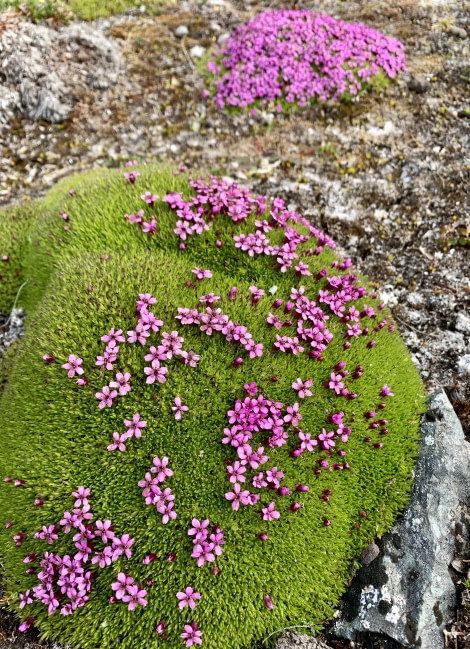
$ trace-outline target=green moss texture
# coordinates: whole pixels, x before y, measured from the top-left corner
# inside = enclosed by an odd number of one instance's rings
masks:
[[[21,487],[9,481],[0,485],[0,550],[9,601],[22,620],[32,616],[43,636],[71,643],[76,649],[148,649],[185,647],[184,626],[196,622],[206,649],[248,649],[285,626],[304,625],[316,631],[330,618],[363,549],[376,536],[385,533],[406,505],[416,456],[420,415],[426,406],[423,386],[388,312],[369,291],[365,279],[366,295],[353,304],[361,311],[366,303],[378,316],[361,318],[361,326],[371,329],[344,349],[346,324],[317,300],[328,279],[314,277],[324,267],[330,277],[353,272],[330,267],[340,257],[326,244],[318,256],[307,253],[319,243],[304,224],[288,223],[307,239],[296,250],[313,275],[299,277],[293,266],[280,273],[275,256],[249,254],[234,247],[234,236],[255,231],[255,219],[270,219],[269,210],[235,223],[222,209],[202,234],[189,236],[184,250],[174,231],[177,217],[166,201],[157,200],[151,208],[140,197],[148,190],[162,198],[169,192],[181,192],[185,200],[194,195],[186,174],[175,175],[163,167],[143,167],[134,185],[126,181],[121,170],[67,179],[37,205],[0,212],[0,253],[10,257],[2,266],[0,309],[8,311],[21,284],[27,281],[17,300],[27,313],[27,332],[20,344],[0,404],[1,435],[0,476],[26,481]],[[92,575],[88,602],[70,615],[59,614],[68,599],[65,593],[54,613],[37,599],[20,610],[19,594],[38,586],[38,574],[24,573],[32,565],[38,568],[45,552],[74,556],[73,531],[66,534],[59,523],[76,500],[71,495],[80,485],[90,489],[91,521],[111,519],[115,535],[129,534],[134,540],[130,559],[123,555],[104,569],[87,562]],[[264,446],[269,462],[255,470],[248,468],[242,488],[260,494],[260,502],[234,510],[224,495],[234,489],[228,478],[227,463],[237,461],[237,449],[221,442],[234,401],[248,398],[243,385],[255,381],[263,397],[282,404],[282,417],[296,401],[303,419],[297,427],[315,438],[322,432],[337,429],[327,418],[341,410],[351,433],[346,443],[337,438],[330,452],[319,448],[292,458],[291,452],[300,445],[295,427],[283,424],[290,437],[284,446],[269,448],[267,430],[253,433],[252,447]],[[293,288],[300,288],[328,314],[327,326],[333,337],[319,361],[304,354],[287,354],[272,349],[277,335],[295,336],[296,318],[282,312]],[[198,298],[211,292],[222,298],[213,305],[248,329],[257,343],[263,343],[263,355],[255,358],[216,331],[210,337],[194,325],[182,325],[176,318],[178,306],[205,311]],[[136,301],[145,292],[157,299],[151,310],[165,324],[143,344],[122,343],[112,372],[95,363],[106,347],[100,338],[113,327],[128,332],[137,326]],[[177,355],[162,363],[169,368],[165,383],[147,384],[144,369],[150,345],[161,345],[162,333],[176,330],[184,339],[183,348],[201,356],[196,368],[183,364]],[[173,474],[161,487],[171,487],[177,518],[164,523],[155,507],[146,505],[139,484],[157,457],[168,457]],[[225,539],[221,555],[198,568],[189,531],[194,518],[220,527]],[[124,602],[108,603],[119,572],[131,575],[146,593],[147,605],[130,610]],[[131,391],[100,410],[96,396],[118,372],[130,372]],[[125,452],[107,450],[114,432],[125,433],[124,423],[136,413],[147,422],[140,438],[127,439]],[[280,483],[292,493],[281,496],[275,489],[251,487],[251,477],[274,466],[286,474]],[[338,396],[326,383],[341,360],[349,374],[343,380],[356,399]],[[123,216],[141,209],[156,220],[156,234],[147,234]],[[82,359],[87,385],[79,386],[63,367],[71,353]],[[176,595],[189,585],[202,595],[195,609],[179,608]],[[299,378],[312,379],[311,396],[301,399],[291,385]],[[56,524],[58,537],[52,544],[33,536],[39,529]],[[294,323],[279,330],[266,324],[270,312]],[[267,522],[260,512],[273,501],[281,518]],[[285,228],[273,228],[266,236],[276,245],[284,243]],[[189,408],[177,421],[172,410],[176,396]],[[197,281],[192,268],[210,269],[213,278]],[[266,291],[257,305],[252,305],[251,285]],[[391,387],[394,397],[379,397],[384,383]],[[352,378],[357,364],[363,367],[362,377]],[[27,554],[35,553],[39,559],[24,564]],[[231,287],[238,287],[235,301],[228,298]],[[369,423],[384,419],[388,422],[372,429]],[[24,532],[20,548],[12,537]],[[298,484],[309,486],[308,492],[294,491]],[[273,300],[282,299],[284,304],[274,311]],[[156,555],[151,563],[142,563],[148,554]],[[55,362],[44,362],[44,354],[53,355]],[[95,552],[105,547],[95,538]],[[374,332],[383,318],[388,324]],[[164,635],[155,629],[163,621]],[[363,413],[377,410],[370,420]]]

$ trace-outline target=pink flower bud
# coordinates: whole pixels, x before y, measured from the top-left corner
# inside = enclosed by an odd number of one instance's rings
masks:
[[[369,350],[370,349],[374,346],[376,345],[376,341],[374,340],[372,340],[368,342],[366,346]]]
[[[268,537],[267,533],[263,532],[262,532],[258,534],[258,537],[261,539],[259,540],[265,541],[269,538]]]
[[[167,557],[167,561],[171,563],[172,562],[175,560],[176,556],[176,554],[174,553],[169,553]]]
[[[89,383],[88,379],[80,377],[76,380],[76,384],[79,386],[85,386]]]
[[[273,601],[269,595],[265,595],[264,597],[264,601],[266,606],[269,610],[272,610],[274,607]]]
[[[346,364],[344,361],[342,361],[338,363],[333,368],[337,371],[343,370]]]
[[[180,243],[179,245],[179,249],[182,250],[183,250],[187,247],[186,246],[184,243]]]
[[[215,244],[218,249],[219,247],[219,250],[222,246],[222,242],[220,240],[216,240]]]
[[[358,395],[355,393],[348,393],[347,395],[347,399],[352,400],[356,399]]]
[[[212,574],[215,576],[217,576],[219,572],[219,569],[217,567],[213,567],[211,570]]]
[[[156,627],[156,631],[158,634],[162,634],[164,632],[166,625],[167,624],[163,621],[160,621]]]
[[[291,452],[290,450],[290,456],[294,458],[298,458],[303,453],[303,449],[299,448],[295,449],[294,448]]]
[[[230,301],[234,301],[236,299],[237,291],[237,286],[236,288],[235,286],[231,288],[229,292],[229,299]]]
[[[360,513],[360,517],[362,518],[366,518],[367,515],[365,511],[361,511]]]
[[[327,276],[328,272],[326,268],[322,268],[317,274],[314,278],[318,281],[322,279]]]
[[[383,443],[378,442],[373,444],[374,448],[375,448],[379,449],[383,447]]]
[[[285,306],[284,308],[284,312],[285,314],[289,313],[293,309],[295,305],[292,302],[288,301]]]
[[[309,492],[309,487],[306,485],[302,485],[298,484],[297,486],[296,484],[295,490],[298,492]]]
[[[14,523],[12,522],[14,521],[7,521],[5,524],[5,528],[8,529],[12,527]]]
[[[346,341],[343,345],[343,350],[346,350],[350,348],[351,344],[349,341]]]
[[[323,521],[324,526],[329,526],[331,525],[331,521],[328,518],[324,518]]]
[[[8,476],[3,479],[3,480],[5,483],[9,483],[13,481],[13,478],[9,476]]]
[[[293,513],[294,513],[300,509],[301,505],[300,503],[296,502],[295,502],[291,504],[290,509]]]
[[[282,305],[283,301],[282,299],[277,299],[273,301],[272,307],[273,309],[277,309],[278,308]]]
[[[44,503],[44,501],[40,498],[36,498],[34,501],[34,506],[42,506]]]
[[[46,354],[43,356],[43,360],[48,363],[52,363],[55,362],[55,357],[51,354]]]
[[[364,413],[364,417],[367,419],[373,418],[375,417],[377,413],[374,411],[368,411]]]
[[[156,560],[156,555],[152,553],[145,556],[142,562],[144,565],[148,565],[154,561]]]
[[[234,360],[233,365],[234,368],[237,368],[243,364],[243,358],[239,357]]]
[[[282,486],[278,488],[278,494],[281,496],[290,495],[291,492],[290,491],[287,487],[283,486]]]

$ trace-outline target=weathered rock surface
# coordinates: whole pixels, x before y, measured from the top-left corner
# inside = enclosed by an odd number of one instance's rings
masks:
[[[445,393],[441,390],[430,396],[428,409],[424,416],[421,429],[422,437],[410,506],[391,531],[377,542],[381,553],[371,562],[358,571],[343,601],[341,615],[332,628],[332,634],[353,641],[358,634],[365,632],[384,634],[405,646],[438,649],[445,647],[443,630],[455,610],[457,603],[455,588],[448,569],[460,540],[468,536],[470,518],[467,507],[470,495],[469,468],[469,444],[465,441],[461,425]]]
[[[325,643],[319,640],[297,632],[285,631],[280,638],[275,649],[291,649],[295,647],[302,649],[329,649]]]
[[[60,122],[69,118],[75,104],[84,90],[103,90],[116,83],[121,65],[121,57],[119,47],[99,31],[85,24],[72,24],[57,31],[45,26],[22,22],[13,29],[5,29],[0,35],[0,76],[2,83],[0,90],[0,122],[6,123],[16,114],[25,114],[29,119]]]

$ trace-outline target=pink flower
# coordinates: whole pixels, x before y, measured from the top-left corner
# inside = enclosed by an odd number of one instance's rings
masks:
[[[128,604],[128,610],[134,610],[137,605],[146,606],[148,602],[145,598],[147,591],[142,589],[136,585],[132,585],[127,587],[127,593],[122,596],[122,601]]]
[[[268,521],[272,521],[272,520],[280,518],[280,514],[275,508],[275,504],[276,503],[272,502],[266,508],[262,508],[263,520]]]
[[[145,201],[149,206],[151,208],[158,199],[158,195],[155,195],[148,191],[141,196],[141,199]]]
[[[19,633],[20,632],[24,632],[28,630],[34,623],[35,619],[34,617],[28,617],[18,628]]]
[[[115,381],[111,381],[109,385],[112,388],[118,388],[120,395],[125,395],[131,391],[131,387],[129,381],[131,377],[130,373],[122,373],[118,372],[116,375]]]
[[[134,434],[136,438],[140,438],[142,434],[142,429],[147,426],[147,422],[140,419],[140,413],[135,413],[132,418],[132,420],[124,420],[124,424],[128,429],[126,433],[126,438],[132,437]]]
[[[77,358],[74,354],[70,354],[69,357],[68,362],[61,367],[68,370],[68,377],[73,378],[76,374],[81,375],[85,372],[81,366],[83,362],[82,358]]]
[[[112,341],[117,342],[125,342],[125,339],[123,335],[122,337],[122,330],[118,330],[116,331],[112,327],[109,332],[101,337],[102,341],[107,343]]]
[[[123,534],[121,538],[113,537],[112,541],[113,555],[113,561],[120,557],[123,553],[129,560],[133,554],[130,549],[134,543],[135,540],[131,538],[129,534]]]
[[[169,460],[168,457],[164,457],[161,459],[158,457],[154,457],[153,462],[154,466],[150,469],[151,473],[157,473],[157,482],[164,482],[167,477],[171,477],[173,475],[173,471],[168,467]]]
[[[287,412],[288,414],[284,416],[284,421],[287,423],[291,423],[292,426],[296,427],[303,416],[299,412],[299,405],[297,402],[292,406],[287,406]]]
[[[194,547],[194,549],[191,555],[192,558],[196,558],[198,559],[197,563],[198,567],[202,567],[206,561],[209,562],[215,562],[215,555],[211,552],[214,548],[213,543],[208,543],[205,541],[200,542],[202,543],[197,543]]]
[[[113,527],[110,520],[100,521],[102,520],[97,520],[95,525],[97,532],[97,536],[100,536],[103,543],[107,543],[108,540],[112,540],[114,537]]]
[[[304,382],[299,378],[292,384],[292,388],[298,392],[299,398],[303,398],[307,397],[312,396],[312,392],[308,389],[313,385],[313,379],[308,379]]]
[[[189,364],[190,367],[196,367],[198,362],[201,358],[200,355],[198,355],[192,350],[188,352],[186,351],[181,351],[180,355],[182,360],[183,364]]]
[[[196,606],[196,601],[194,600],[199,600],[201,597],[201,593],[195,592],[193,588],[188,586],[184,592],[179,592],[175,595],[179,601],[178,606],[181,610],[186,606],[193,610]]]
[[[117,600],[122,599],[125,594],[127,593],[127,589],[134,584],[134,580],[131,576],[126,576],[124,573],[120,572],[117,577],[117,582],[112,583],[111,586],[112,590],[115,591],[115,596]]]
[[[154,384],[155,380],[161,383],[166,383],[166,378],[165,376],[168,372],[168,368],[163,366],[160,367],[160,361],[153,359],[151,367],[145,367],[143,372],[147,375],[146,384]]]
[[[107,450],[109,451],[118,450],[122,452],[126,450],[126,447],[124,443],[128,438],[128,435],[125,433],[121,435],[117,432],[113,432],[113,440],[114,440],[112,444],[108,445]]]
[[[210,523],[209,519],[206,519],[201,522],[197,519],[193,517],[192,522],[193,527],[188,530],[188,535],[195,537],[193,541],[195,543],[197,543],[205,541],[208,535],[208,527]]]
[[[197,267],[194,267],[191,272],[195,274],[197,280],[201,281],[205,278],[212,278],[212,274],[210,270],[203,270]]]
[[[198,627],[196,623],[192,623],[191,625],[187,624],[184,627],[185,631],[179,636],[185,641],[185,646],[188,648],[195,644],[202,645],[202,632],[198,630]]]
[[[181,420],[181,416],[182,412],[186,412],[189,411],[189,407],[182,404],[181,398],[177,397],[174,400],[175,406],[171,408],[174,412],[174,415],[176,420]]]
[[[270,596],[269,595],[265,595],[264,597],[264,601],[266,606],[269,610],[272,610],[274,608],[274,604]]]
[[[232,502],[232,509],[237,512],[240,504],[246,505],[251,504],[250,497],[250,492],[247,490],[241,491],[240,483],[236,482],[233,487],[233,492],[229,492],[225,493],[225,498]]]
[[[381,389],[380,396],[384,397],[389,396],[393,397],[394,395],[391,391],[390,387],[388,385],[384,384]]]
[[[113,401],[117,396],[118,394],[116,390],[111,391],[108,385],[102,388],[102,392],[98,392],[95,394],[96,398],[100,400],[98,407],[102,410],[105,406],[110,407],[113,405]]]
[[[229,480],[231,483],[235,483],[239,482],[242,483],[246,481],[245,475],[242,475],[246,472],[246,468],[240,461],[236,461],[231,465],[227,465],[227,471],[229,475]]]

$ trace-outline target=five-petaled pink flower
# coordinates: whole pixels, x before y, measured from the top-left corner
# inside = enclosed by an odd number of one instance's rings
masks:
[[[194,644],[201,645],[202,643],[202,632],[198,628],[197,623],[192,623],[191,625],[187,624],[184,627],[185,631],[180,636],[185,642],[185,646],[188,648]]]
[[[272,520],[280,518],[280,514],[275,508],[275,504],[276,503],[272,502],[266,508],[262,508],[263,520],[268,521],[272,521]]]
[[[109,451],[118,450],[122,452],[126,450],[126,447],[124,443],[128,438],[128,436],[125,432],[121,435],[117,432],[113,432],[113,440],[114,440],[112,444],[108,445],[107,450]]]
[[[212,278],[212,274],[210,270],[204,270],[197,267],[196,267],[192,269],[192,272],[196,275],[196,279],[200,281],[201,281],[205,278]]]
[[[124,420],[124,424],[128,429],[126,433],[127,438],[132,437],[134,434],[136,438],[140,438],[142,434],[142,429],[147,426],[147,422],[140,419],[140,413],[135,413],[132,418],[132,420]]]
[[[232,502],[232,510],[238,511],[240,504],[246,505],[251,504],[250,493],[247,489],[242,491],[239,483],[238,482],[233,485],[233,491],[225,493],[225,498]]]
[[[192,611],[196,606],[196,601],[194,600],[199,600],[201,598],[201,594],[197,592],[191,587],[187,586],[184,592],[178,592],[176,595],[179,601],[178,606],[182,610],[187,604]]]
[[[298,397],[301,398],[312,396],[312,393],[309,388],[313,385],[313,379],[307,379],[306,381],[302,381],[300,377],[291,385],[293,389],[298,392]]]
[[[176,420],[181,420],[181,416],[182,412],[186,412],[189,410],[189,406],[183,405],[181,400],[178,396],[174,400],[175,406],[172,407],[173,412],[174,410],[174,415]]]
[[[68,362],[61,366],[68,371],[68,377],[73,378],[76,374],[81,375],[85,372],[81,366],[83,362],[83,359],[77,358],[74,354],[70,354],[69,357]]]
[[[388,396],[392,396],[393,398],[394,394],[391,391],[390,387],[388,385],[384,384],[381,389],[379,396],[385,397]]]
[[[100,400],[98,406],[102,410],[105,406],[110,407],[113,405],[113,400],[117,397],[118,393],[115,389],[111,391],[109,386],[105,386],[102,388],[102,392],[98,392],[95,394],[96,398]]]

